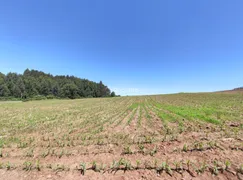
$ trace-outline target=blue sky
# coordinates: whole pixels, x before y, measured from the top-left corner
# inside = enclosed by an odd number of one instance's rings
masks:
[[[156,94],[182,92],[197,92],[230,89],[243,85],[243,21],[242,0],[159,0],[150,1],[146,0],[45,0],[38,1],[31,0],[0,0],[0,72],[6,73],[11,71],[21,73],[27,68],[40,70],[57,75],[73,75],[95,81],[101,80],[110,87],[122,95],[145,94]]]

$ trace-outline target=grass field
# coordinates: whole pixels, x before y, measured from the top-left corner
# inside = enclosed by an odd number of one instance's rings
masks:
[[[201,179],[243,179],[243,95],[235,93],[202,93],[200,94],[181,94],[150,96],[68,100],[54,100],[23,102],[0,102],[0,179],[78,179],[82,178],[91,179],[188,179],[196,178]]]

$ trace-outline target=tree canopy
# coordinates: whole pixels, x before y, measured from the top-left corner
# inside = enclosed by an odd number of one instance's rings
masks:
[[[97,97],[110,97],[116,95],[113,93],[111,93],[110,89],[101,81],[98,83],[85,79],[81,79],[77,77],[71,76],[55,76],[39,71],[26,69],[23,74],[12,73],[4,74],[0,73],[0,97],[28,98],[39,96],[65,98],[76,99],[74,98]]]

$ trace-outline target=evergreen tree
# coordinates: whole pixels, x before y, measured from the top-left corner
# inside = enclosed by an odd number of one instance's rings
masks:
[[[0,73],[0,97],[8,97],[25,98],[29,98],[37,96],[53,96],[63,98],[70,98],[72,99],[82,97],[104,97],[115,96],[114,91],[112,94],[108,87],[104,85],[102,81],[98,83],[86,79],[82,79],[72,76],[55,76],[39,71],[26,69],[23,74],[23,75],[15,73],[9,73],[5,76],[4,74]]]

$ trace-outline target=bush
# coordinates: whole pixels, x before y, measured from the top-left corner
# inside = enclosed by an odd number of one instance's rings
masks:
[[[10,97],[0,97],[0,101],[20,101],[21,99],[20,98]]]
[[[53,99],[57,98],[53,95],[49,95],[45,97],[48,99]]]
[[[32,96],[31,100],[46,100],[47,98],[46,97],[41,95],[38,95],[33,97]]]

